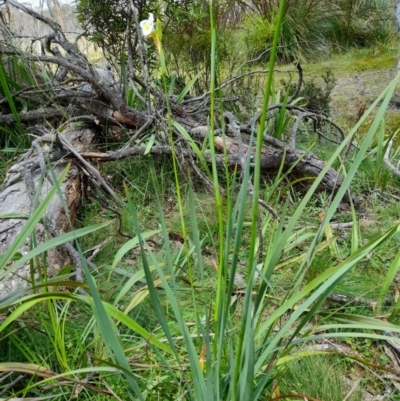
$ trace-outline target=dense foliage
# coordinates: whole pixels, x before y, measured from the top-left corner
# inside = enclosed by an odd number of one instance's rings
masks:
[[[11,156],[3,165],[8,171],[3,200],[16,191],[31,202],[27,213],[1,215],[1,222],[18,219],[21,229],[0,256],[0,290],[12,274],[25,283],[0,299],[0,397],[66,400],[272,401],[289,399],[366,400],[362,387],[382,394],[389,387],[394,401],[398,395],[392,381],[395,370],[383,378],[392,355],[381,350],[400,343],[398,276],[400,268],[400,225],[398,221],[400,192],[395,171],[400,152],[394,142],[399,128],[387,129],[388,108],[400,81],[400,72],[390,76],[378,97],[360,111],[354,126],[342,131],[328,116],[332,92],[337,82],[330,69],[304,82],[300,63],[288,73],[300,79],[280,81],[278,62],[310,60],[352,47],[385,47],[393,42],[392,5],[387,0],[256,0],[240,1],[78,0],[78,14],[84,36],[102,48],[110,66],[92,66],[88,56],[40,13],[25,13],[47,24],[44,51],[35,52],[6,39],[0,48],[0,118],[5,118],[3,154],[13,154],[29,149],[16,164]],[[62,233],[54,229],[49,210],[59,196],[67,229]],[[50,250],[62,246],[71,258],[60,270],[52,271]],[[137,23],[153,12],[159,22],[148,37],[142,36]],[[63,199],[62,193],[82,193],[82,214],[74,220],[69,208],[80,197]],[[261,170],[269,157],[278,161],[266,175]],[[94,139],[86,149],[82,131],[90,131]],[[71,177],[83,177],[79,184],[62,185]],[[319,169],[313,176],[307,168],[315,161]],[[66,140],[78,131],[78,146]],[[29,276],[21,278],[20,267],[24,266]],[[0,239],[7,240],[8,227]]]
[[[278,59],[285,62],[297,60],[305,61],[343,51],[352,47],[362,47],[385,46],[392,41],[396,34],[396,27],[393,0],[337,0],[333,1],[317,0],[290,0],[286,3],[284,20],[279,38]],[[151,0],[147,2],[139,1],[133,2],[137,8],[138,20],[145,18],[150,11],[163,21],[164,39],[164,47],[170,62],[168,67],[183,79],[192,78],[200,72],[202,77],[197,89],[204,90],[209,79],[210,71],[210,24],[207,0],[163,1]],[[215,21],[218,28],[218,60],[231,72],[246,58],[258,58],[258,61],[267,61],[275,29],[279,0],[252,0],[245,2],[239,2],[228,0],[216,0],[215,5]],[[118,57],[124,54],[128,30],[135,31],[135,19],[132,15],[131,1],[93,0],[78,0],[78,15],[82,25],[92,33],[92,40],[98,43],[107,51]],[[137,38],[131,45],[136,48]]]

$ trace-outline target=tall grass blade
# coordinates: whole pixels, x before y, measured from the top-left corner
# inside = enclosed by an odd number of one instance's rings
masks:
[[[27,262],[37,256],[40,255],[49,250],[74,240],[75,239],[82,237],[99,230],[111,224],[111,222],[106,222],[86,227],[62,234],[47,241],[35,247],[25,255],[24,255],[16,261],[7,270],[0,274],[0,281],[6,275],[14,271]]]
[[[380,314],[382,310],[382,308],[383,300],[387,293],[391,284],[396,276],[396,275],[400,268],[400,251],[395,257],[389,268],[387,272],[379,294],[378,311]]]
[[[196,255],[197,265],[202,283],[204,284],[204,270],[202,254],[201,243],[199,236],[199,230],[197,222],[196,213],[193,190],[191,184],[189,187],[189,199],[190,221],[193,241]]]
[[[5,71],[2,59],[0,59],[0,83],[3,89],[6,98],[17,125],[20,134],[24,134],[24,129],[21,123],[18,112],[15,105],[14,101],[9,88],[7,75]]]
[[[286,0],[281,0],[279,6],[275,28],[275,31],[269,63],[269,69],[265,89],[263,106],[260,119],[256,141],[256,147],[253,190],[251,237],[248,264],[248,285],[247,292],[251,292],[249,285],[252,281],[254,276],[256,251],[258,210],[261,166],[261,152],[263,144],[263,138],[265,125],[270,94],[273,83],[273,73],[277,53],[279,37],[284,16],[285,10]],[[248,334],[249,327],[253,327],[253,319],[251,305],[251,295],[246,295],[245,301],[248,305],[244,310],[248,313],[244,313],[242,317],[240,330],[237,341],[236,360],[233,378],[232,396],[233,400],[238,401],[243,394],[236,386],[240,378],[241,371],[241,367],[243,363],[242,354],[247,345],[244,341]],[[255,381],[251,380],[251,386],[253,386]]]
[[[200,75],[200,73],[199,73],[187,84],[178,97],[176,103],[178,103],[179,104],[185,97],[189,92],[198,79]]]
[[[136,213],[130,194],[127,187],[125,187],[125,192],[128,200],[128,204],[130,208],[133,221],[137,237],[139,238],[139,243],[141,255],[142,262],[146,280],[150,293],[150,297],[157,316],[159,321],[171,347],[175,355],[179,364],[179,361],[178,353],[176,349],[175,344],[173,340],[162,308],[158,296],[156,288],[155,288],[150,267],[147,258],[144,247],[144,240],[141,233],[140,228],[138,224]],[[168,285],[166,278],[164,274],[160,275],[161,270],[158,265],[157,261],[155,260],[156,269],[162,280],[163,286]]]
[[[112,262],[111,269],[114,269],[116,266],[125,255],[135,247],[139,245],[139,239],[138,237],[134,237],[125,243],[117,252],[114,257],[113,264]],[[142,238],[145,239],[149,238],[159,233],[161,231],[159,230],[151,230],[153,231],[148,231],[144,233],[142,233]]]
[[[194,344],[182,315],[176,298],[170,287],[168,282],[162,270],[158,264],[156,259],[153,257],[151,251],[149,253],[155,265],[168,299],[183,335],[188,356],[196,400],[203,401],[208,401],[206,397],[206,385],[203,376],[197,353],[195,349]],[[140,238],[140,245],[142,261],[146,276],[146,280],[150,293],[151,300],[161,326],[175,355],[177,361],[180,365],[180,359],[178,354],[163,311],[161,307],[157,292],[155,288],[146,255],[144,249],[144,243],[140,235],[140,230],[133,205],[127,189],[126,193],[131,210],[137,236]]]
[[[84,272],[86,280],[88,284],[90,293],[92,297],[92,306],[95,318],[102,336],[102,339],[113,361],[118,364],[125,376],[131,388],[140,401],[144,401],[144,397],[143,397],[137,382],[132,374],[128,374],[131,370],[128,360],[121,345],[117,329],[114,323],[107,312],[101,299],[94,280],[88,267],[85,258],[81,257],[82,268]],[[77,244],[79,253],[82,255],[79,245]],[[131,397],[133,399],[132,394]]]
[[[199,148],[195,141],[193,139],[187,132],[185,128],[182,125],[175,121],[173,121],[172,124],[179,133],[187,142],[188,143],[200,162],[205,171],[209,171],[208,165],[204,157],[203,153]]]
[[[159,196],[157,191],[155,191],[155,195],[160,222],[162,233],[162,237],[164,241],[164,244],[166,256],[166,261],[171,279],[172,283],[172,288],[175,288],[176,283],[175,282],[175,267],[172,259],[172,255],[169,236],[168,232],[164,213],[161,204]],[[150,169],[153,182],[154,188],[158,188],[157,182],[157,178],[154,167],[154,164],[152,164]]]

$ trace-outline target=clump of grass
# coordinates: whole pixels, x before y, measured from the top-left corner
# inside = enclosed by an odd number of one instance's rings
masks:
[[[330,357],[313,355],[308,358],[306,357],[296,361],[290,362],[283,370],[282,380],[277,382],[277,387],[282,394],[303,394],[316,399],[327,401],[342,401],[350,392],[352,388],[352,384],[356,382],[348,379],[346,368],[340,358],[332,356]],[[350,401],[362,401],[361,384],[347,399]]]
[[[285,62],[296,60],[308,60],[331,54],[333,50],[340,52],[355,47],[376,47],[378,43],[381,48],[387,48],[389,43],[393,42],[396,34],[393,11],[390,1],[376,1],[366,2],[359,0],[338,2],[309,0],[292,0],[287,2],[284,21],[279,40],[278,59]],[[278,8],[279,2],[272,0],[266,0],[262,5],[257,1],[251,2],[257,13],[249,14],[245,20],[247,28],[245,34],[249,44],[249,55],[262,54],[270,45]]]

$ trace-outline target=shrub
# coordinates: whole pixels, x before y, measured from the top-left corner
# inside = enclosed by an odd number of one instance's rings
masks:
[[[328,69],[321,77],[322,81],[322,85],[318,83],[313,79],[310,81],[304,82],[302,88],[299,93],[299,97],[304,98],[307,103],[307,108],[315,112],[322,112],[328,114],[330,113],[330,107],[331,95],[332,91],[336,84],[336,79],[331,69]],[[289,93],[293,93],[296,87],[296,84],[289,84],[284,80],[280,81],[286,89],[289,90]]]
[[[340,50],[355,46],[371,46],[377,43],[386,43],[391,40],[395,33],[396,29],[393,9],[390,0],[349,0],[331,1],[309,0],[293,0],[287,2],[284,22],[280,35],[278,57],[282,62],[288,62],[299,59],[311,59],[329,53],[333,48]],[[279,2],[272,0],[267,0],[261,4],[259,0],[251,0],[252,8],[258,11],[249,15],[245,27],[245,43],[250,43],[249,50],[249,56],[259,55],[270,46],[271,38],[270,32],[274,30],[274,22]]]
[[[265,51],[266,44],[270,43],[273,37],[274,31],[275,22],[267,20],[259,15],[253,14],[255,15],[247,15],[244,20],[245,42],[248,56],[252,57],[256,57],[261,53]],[[268,57],[266,55],[265,59]]]

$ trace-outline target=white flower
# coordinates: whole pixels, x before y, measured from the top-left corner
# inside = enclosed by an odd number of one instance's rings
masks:
[[[140,26],[142,30],[143,36],[148,36],[152,34],[155,30],[154,23],[154,17],[152,13],[150,13],[148,19],[140,22]]]

